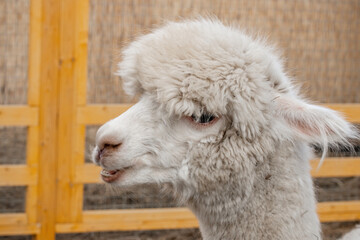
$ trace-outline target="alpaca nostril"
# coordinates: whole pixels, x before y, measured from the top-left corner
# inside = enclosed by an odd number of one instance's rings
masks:
[[[105,149],[115,149],[121,146],[122,144],[123,143],[113,144],[105,143],[104,145],[103,143],[103,148],[100,149],[99,153],[100,157],[101,155]]]
[[[98,156],[100,157],[106,152],[110,153],[110,152],[115,150],[121,146],[123,142],[118,134],[114,134],[113,132],[109,133],[103,133],[98,131],[97,136],[96,143],[98,150]]]
[[[98,164],[99,164],[102,158],[106,154],[111,154],[111,150],[112,150],[116,149],[122,145],[122,143],[117,143],[119,144],[104,144],[102,148],[98,148],[97,153],[95,158],[95,162]]]

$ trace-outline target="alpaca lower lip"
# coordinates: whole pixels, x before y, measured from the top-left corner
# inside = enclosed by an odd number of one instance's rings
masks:
[[[128,167],[118,170],[109,170],[103,169],[101,172],[101,176],[103,180],[104,181],[108,183],[109,183],[113,182],[119,178],[124,174],[126,170],[130,169],[130,167]]]

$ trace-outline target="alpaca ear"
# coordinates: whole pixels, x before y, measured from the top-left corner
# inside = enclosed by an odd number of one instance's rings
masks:
[[[298,136],[310,143],[315,143],[323,146],[325,150],[329,146],[335,146],[340,145],[350,146],[348,139],[354,138],[358,138],[355,128],[349,123],[338,113],[330,109],[323,107],[310,104],[302,100],[297,99],[293,97],[280,96],[273,100],[275,103],[276,115],[280,116],[295,133]]]

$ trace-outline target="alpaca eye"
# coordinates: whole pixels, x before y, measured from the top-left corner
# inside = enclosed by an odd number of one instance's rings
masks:
[[[215,118],[215,116],[211,114],[207,113],[204,113],[200,116],[192,115],[191,117],[193,121],[200,124],[204,124],[212,122]]]

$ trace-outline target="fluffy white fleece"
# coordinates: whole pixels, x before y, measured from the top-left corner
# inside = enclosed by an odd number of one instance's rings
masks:
[[[97,135],[97,145],[94,151],[94,161],[108,171],[117,171],[113,186],[128,187],[150,183],[166,183],[182,204],[186,204],[197,216],[204,239],[244,239],[259,240],[264,239],[288,240],[321,239],[320,225],[316,212],[316,203],[310,171],[309,161],[313,156],[310,144],[318,144],[325,148],[342,143],[348,145],[348,139],[357,137],[353,127],[337,113],[329,109],[310,104],[301,97],[288,76],[284,72],[282,62],[275,50],[262,40],[252,38],[232,27],[225,26],[217,20],[199,20],[172,22],[136,40],[124,51],[118,74],[122,77],[127,93],[141,95],[141,100],[129,110],[100,128]],[[202,123],[196,120],[201,116],[211,116],[212,121]]]

